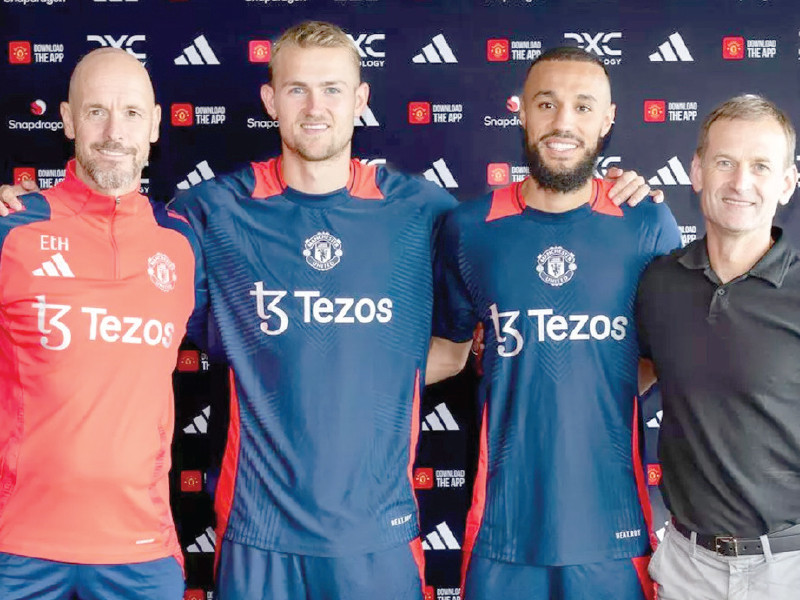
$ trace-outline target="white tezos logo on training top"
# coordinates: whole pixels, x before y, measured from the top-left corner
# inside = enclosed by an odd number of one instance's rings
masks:
[[[549,248],[542,253],[538,255],[536,269],[541,280],[552,286],[560,286],[571,280],[577,268],[574,254],[560,246],[555,246]]]
[[[303,253],[308,264],[319,271],[326,271],[331,269],[339,263],[343,252],[341,248],[341,240],[322,230],[305,241]]]
[[[148,259],[148,267],[147,271],[154,285],[164,292],[168,292],[174,289],[177,277],[175,264],[164,253],[158,253]]]

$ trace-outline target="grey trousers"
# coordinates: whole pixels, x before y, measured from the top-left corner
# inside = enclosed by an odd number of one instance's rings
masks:
[[[658,600],[800,600],[800,551],[771,554],[766,536],[761,539],[765,549],[764,554],[738,557],[723,557],[695,544],[673,528],[670,524],[667,528],[664,538],[651,560],[648,573],[658,584]]]

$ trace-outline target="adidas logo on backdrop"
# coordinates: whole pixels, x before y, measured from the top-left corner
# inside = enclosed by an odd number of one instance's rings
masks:
[[[694,60],[687,47],[683,39],[679,33],[675,32],[669,36],[667,41],[659,45],[657,51],[649,55],[650,62],[693,62]]]
[[[451,189],[454,188],[458,188],[458,184],[444,160],[445,159],[441,158],[432,164],[432,167],[423,172],[424,178],[436,184],[440,187]]]
[[[174,65],[219,65],[220,63],[214,52],[203,34],[194,39],[192,44],[184,49],[180,55],[174,59]]]
[[[417,64],[428,63],[459,63],[443,34],[438,34],[432,38],[431,42],[423,47],[421,51],[412,58],[412,62]]]
[[[658,186],[663,185],[667,186],[678,185],[691,185],[691,181],[686,171],[677,156],[674,156],[668,160],[667,165],[659,169],[656,176],[651,177],[648,181],[648,185],[654,185]]]

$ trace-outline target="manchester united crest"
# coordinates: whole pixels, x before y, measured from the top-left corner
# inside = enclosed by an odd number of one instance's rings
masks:
[[[147,271],[153,284],[164,292],[168,292],[174,289],[177,277],[175,264],[169,257],[162,253],[158,253],[148,259],[148,266]]]
[[[322,231],[307,239],[304,244],[303,255],[310,266],[320,271],[326,271],[331,269],[339,263],[343,254],[341,240],[326,232]]]
[[[566,283],[571,280],[577,268],[574,254],[560,246],[552,246],[537,256],[537,261],[536,270],[541,280],[550,285],[557,287]]]

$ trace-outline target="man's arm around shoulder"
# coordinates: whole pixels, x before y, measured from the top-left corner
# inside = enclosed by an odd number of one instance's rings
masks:
[[[439,337],[431,337],[426,369],[425,385],[429,385],[456,375],[464,368],[472,345],[472,340],[464,342],[455,342]]]

